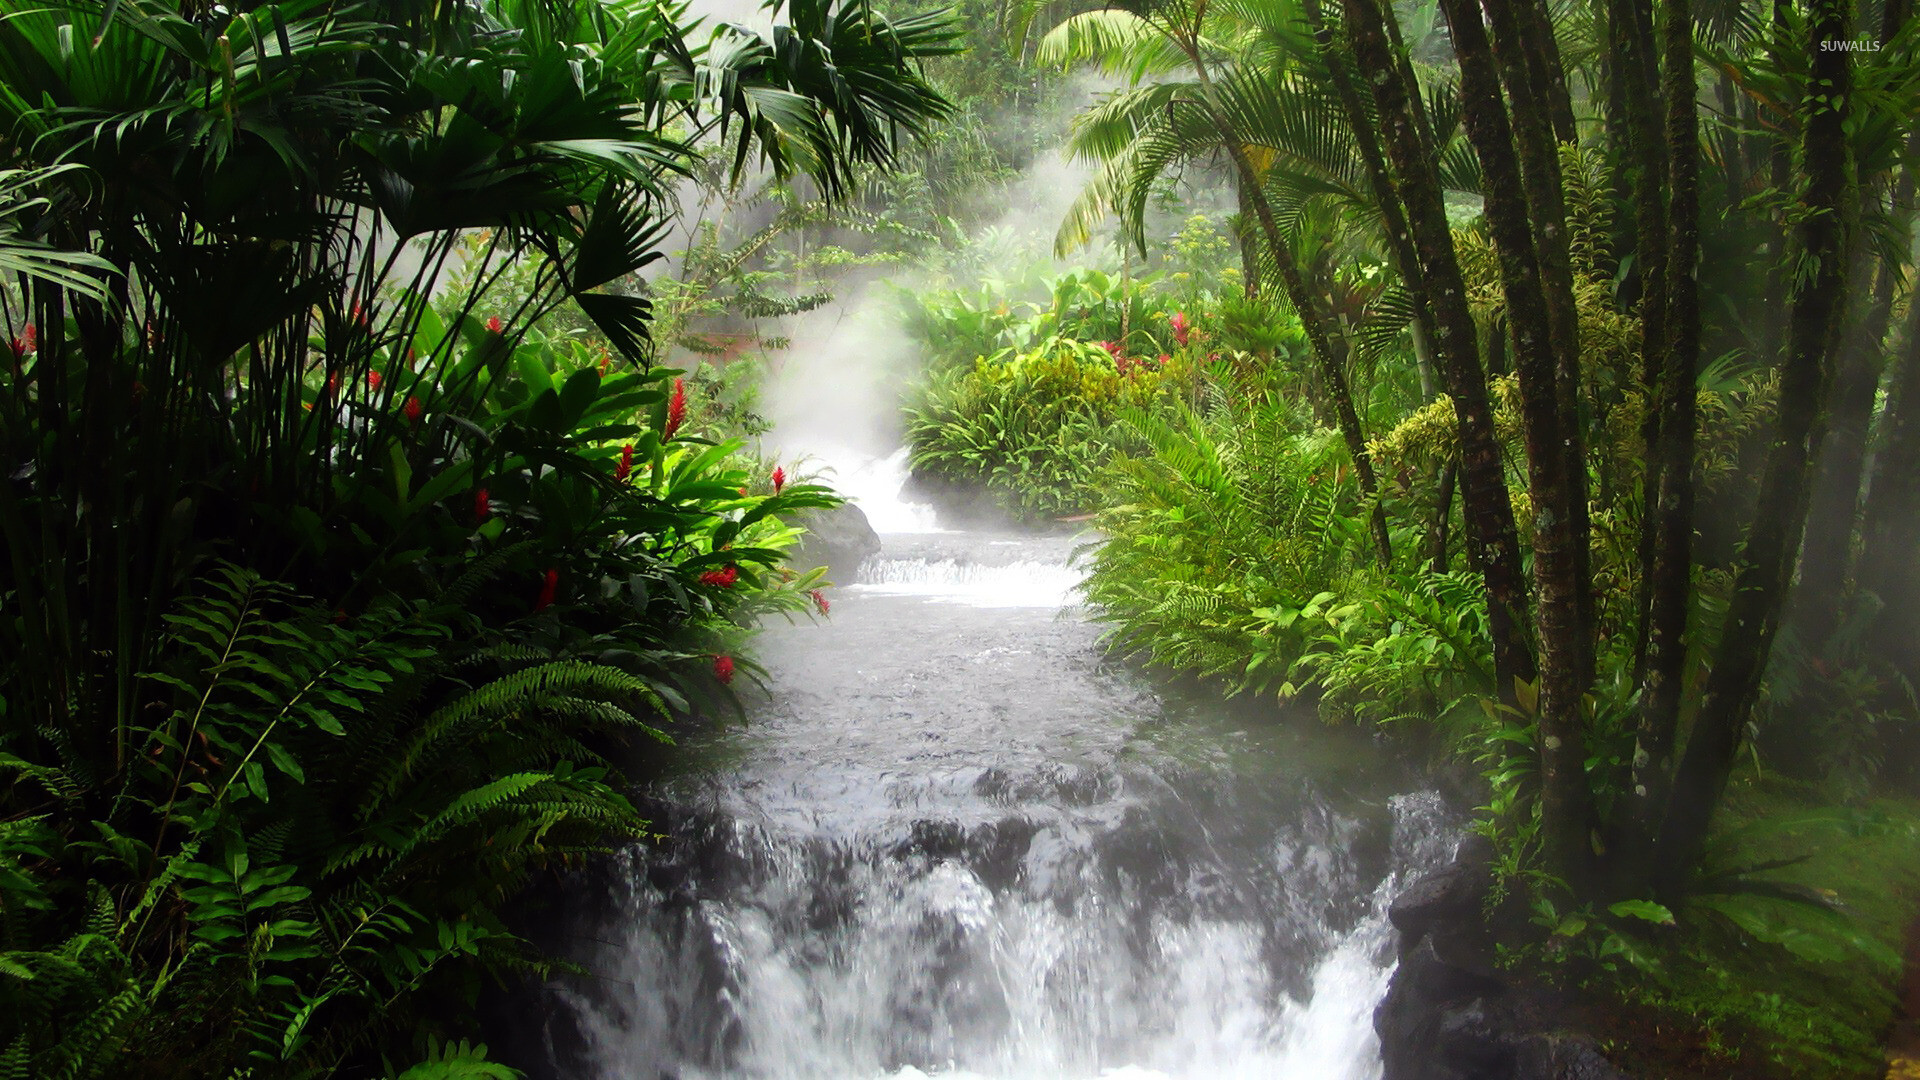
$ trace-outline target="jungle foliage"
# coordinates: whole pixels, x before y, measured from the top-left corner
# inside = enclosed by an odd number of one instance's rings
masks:
[[[808,0],[781,7],[777,33],[699,26],[675,3],[418,5],[395,3],[200,6],[121,0],[43,5],[0,18],[0,313],[11,345],[0,351],[0,821],[0,1072],[44,1077],[510,1077],[472,1037],[477,994],[548,964],[519,937],[508,913],[534,875],[645,835],[621,772],[679,716],[731,707],[727,683],[753,665],[734,655],[758,613],[819,609],[817,573],[786,566],[792,512],[834,504],[829,490],[761,471],[681,372],[655,363],[649,300],[631,288],[633,273],[662,258],[676,181],[715,159],[726,176],[757,167],[839,197],[947,108],[917,69],[951,40],[941,16],[881,17],[864,4]]]

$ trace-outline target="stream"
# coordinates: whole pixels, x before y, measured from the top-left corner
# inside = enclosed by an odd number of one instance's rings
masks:
[[[1278,1078],[1369,1080],[1380,1073],[1371,1015],[1391,973],[1392,933],[1384,913],[1397,887],[1449,856],[1459,825],[1416,772],[1368,733],[1220,701],[1217,690],[1170,687],[1107,655],[1075,596],[1074,537],[944,530],[929,509],[900,500],[898,454],[842,480],[882,533],[883,552],[834,590],[830,620],[769,623],[755,648],[769,675],[766,693],[748,691],[748,719],[683,736],[669,769],[647,792],[661,840],[623,852],[595,881],[591,916],[570,915],[570,953],[590,973],[549,983],[535,1039],[554,1076],[631,1080],[751,1080]]]

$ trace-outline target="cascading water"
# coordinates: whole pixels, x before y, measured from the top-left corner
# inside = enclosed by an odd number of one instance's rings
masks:
[[[1203,693],[1187,698],[1107,659],[1072,598],[1071,539],[933,531],[931,518],[900,503],[880,458],[863,507],[877,523],[909,526],[837,596],[830,623],[769,627],[759,645],[771,682],[746,724],[687,737],[671,774],[654,787],[661,843],[621,855],[595,923],[576,936],[576,957],[593,975],[554,984],[544,1051],[556,1076],[841,1080],[932,1075],[1016,1080],[1173,1077],[1363,1080],[1380,1071],[1370,1017],[1389,976],[1392,937],[1384,912],[1397,884],[1449,855],[1454,830],[1438,798],[1361,732],[1239,715]]]

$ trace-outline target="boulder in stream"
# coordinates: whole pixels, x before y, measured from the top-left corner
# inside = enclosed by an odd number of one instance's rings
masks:
[[[792,523],[808,532],[789,560],[796,568],[827,567],[830,575],[843,582],[851,579],[862,562],[881,551],[881,541],[863,512],[850,501],[833,508],[804,510],[792,516]]]

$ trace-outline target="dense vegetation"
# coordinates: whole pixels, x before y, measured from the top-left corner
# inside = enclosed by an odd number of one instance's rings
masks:
[[[1916,22],[1903,2],[1750,4],[1306,3],[1213,4],[1152,0],[1088,9],[1032,8],[1031,53],[1040,64],[1093,69],[1119,82],[1075,117],[1070,145],[1093,172],[1056,238],[1064,256],[1117,220],[1133,273],[1059,276],[1050,303],[1006,268],[984,293],[923,291],[909,321],[934,348],[932,374],[906,414],[920,470],[980,485],[1028,519],[1095,514],[1087,593],[1123,653],[1220,680],[1227,691],[1313,697],[1324,715],[1429,732],[1483,774],[1479,827],[1495,840],[1506,892],[1533,920],[1514,957],[1704,1031],[1746,1068],[1874,1076],[1915,882],[1899,867],[1914,857],[1916,495],[1913,431],[1920,324],[1911,286]],[[1210,280],[1173,279],[1182,246],[1165,242],[1169,204],[1212,200],[1234,206]],[[1131,358],[1166,352],[1177,384]]]
[[[1479,776],[1478,828],[1494,841],[1503,901],[1529,928],[1501,942],[1516,969],[1588,990],[1655,1030],[1690,1029],[1717,1067],[1795,1075],[1873,1075],[1920,866],[1920,704],[1920,311],[1911,282],[1920,31],[1906,0],[1472,5],[1466,0],[963,2],[948,16],[846,0],[778,4],[779,30],[698,25],[677,2],[237,5],[61,0],[0,18],[0,449],[0,1001],[0,1072],[36,1076],[509,1076],[472,1041],[471,1002],[500,976],[544,968],[505,914],[533,875],[645,833],[621,770],[684,714],[725,709],[754,617],[826,609],[817,572],[788,564],[797,512],[836,500],[754,453],[756,367],[842,283],[895,273],[901,321],[928,361],[902,417],[916,473],[1030,522],[1090,518],[1087,595],[1119,652],[1251,695],[1315,701],[1323,716],[1427,736]],[[1098,86],[1064,138],[1087,178],[1044,255],[999,215],[1085,85]]]
[[[786,7],[778,34],[696,26],[676,4],[247,4],[232,8],[125,0],[11,10],[0,24],[0,265],[7,273],[0,375],[0,606],[0,1003],[0,1072],[31,1077],[512,1076],[472,1041],[475,995],[502,975],[544,967],[504,915],[531,875],[645,833],[619,770],[678,714],[726,707],[746,630],[757,613],[825,608],[813,573],[785,566],[793,511],[832,505],[831,493],[760,465],[727,435],[724,411],[655,359],[636,271],[660,258],[677,182],[714,158],[729,175],[802,176],[832,197],[947,107],[915,71],[949,39],[938,18],[883,19],[862,5],[805,1]]]

